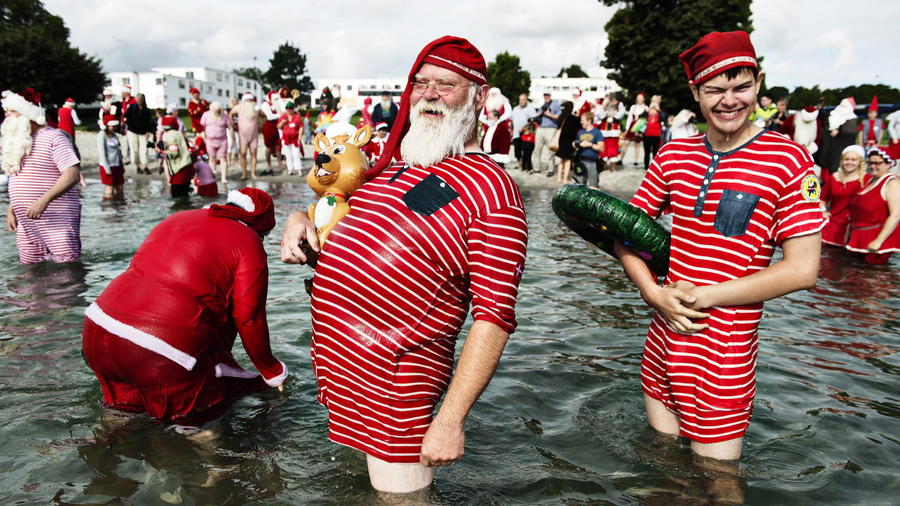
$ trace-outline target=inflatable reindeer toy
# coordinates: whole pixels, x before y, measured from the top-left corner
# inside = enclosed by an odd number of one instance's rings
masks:
[[[316,225],[320,252],[329,235],[337,224],[350,210],[350,206],[347,202],[351,194],[366,182],[365,174],[369,167],[367,158],[361,149],[371,138],[372,130],[368,125],[358,129],[353,136],[339,135],[330,139],[320,132],[315,138],[313,144],[318,154],[315,158],[315,163],[307,177],[307,183],[320,198],[317,202],[311,205],[308,212],[309,218]],[[304,248],[310,266],[315,268],[318,256],[307,244]],[[311,282],[307,279],[307,292],[311,290]]]

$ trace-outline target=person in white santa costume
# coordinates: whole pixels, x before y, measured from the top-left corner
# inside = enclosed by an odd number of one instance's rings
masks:
[[[265,310],[268,278],[267,258],[262,239],[275,225],[274,206],[270,195],[259,189],[245,188],[229,193],[227,204],[174,213],[154,228],[136,252],[127,270],[114,279],[86,311],[82,337],[83,356],[101,383],[104,406],[186,425],[198,425],[220,415],[234,398],[271,387],[280,387],[288,376],[287,366],[272,355]],[[237,334],[259,375],[243,369],[234,358],[231,351]]]
[[[509,162],[509,154],[512,138],[512,128],[511,123],[512,107],[508,99],[503,96],[499,88],[494,87],[489,90],[485,105],[478,118],[483,127],[482,148],[496,163],[503,164]]]
[[[816,142],[817,134],[820,127],[819,112],[815,106],[808,106],[794,114],[792,123],[793,131],[792,137],[794,141],[806,148],[810,155],[815,154],[818,150],[818,146]]]

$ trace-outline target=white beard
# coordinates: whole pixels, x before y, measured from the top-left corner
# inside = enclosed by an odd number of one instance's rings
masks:
[[[455,109],[447,108],[439,99],[432,102],[421,100],[411,108],[409,115],[410,127],[400,144],[402,158],[407,163],[425,167],[433,165],[447,157],[465,154],[465,143],[473,134],[477,118],[477,112],[475,106],[475,87],[469,87],[469,96],[466,103]],[[424,109],[436,110],[442,113],[442,119],[435,121],[421,117]]]
[[[31,153],[32,142],[31,121],[27,118],[23,116],[7,116],[0,127],[0,136],[2,138],[2,167],[6,175],[16,175],[21,167],[21,163],[24,157]]]
[[[382,112],[384,113],[388,113],[390,111],[390,107],[393,102],[391,101],[393,100],[389,100],[385,101],[381,101]]]

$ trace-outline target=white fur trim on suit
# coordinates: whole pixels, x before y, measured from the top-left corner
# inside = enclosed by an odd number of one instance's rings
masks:
[[[251,213],[255,211],[255,205],[251,197],[237,190],[232,190],[228,193],[227,200],[228,203],[234,204]]]
[[[231,366],[223,363],[220,363],[215,365],[215,377],[230,377],[246,379],[252,379],[260,376],[260,374]]]
[[[46,125],[46,116],[43,108],[28,101],[24,97],[9,90],[2,91],[0,102],[4,111],[14,111],[18,113],[39,125]]]
[[[277,376],[270,378],[264,378],[265,383],[271,387],[277,387],[283,384],[286,379],[288,375],[288,369],[282,360],[278,360],[282,367],[282,373]]]
[[[117,320],[106,314],[96,303],[92,303],[85,311],[85,315],[98,325],[107,331],[140,347],[166,357],[190,372],[196,364],[196,359],[172,346],[163,340]]]

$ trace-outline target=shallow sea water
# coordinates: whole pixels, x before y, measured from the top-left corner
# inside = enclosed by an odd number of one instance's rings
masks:
[[[211,426],[213,437],[190,439],[148,419],[112,416],[100,406],[100,387],[79,354],[83,309],[126,267],[135,249],[154,225],[176,209],[158,181],[127,182],[127,205],[102,204],[100,182],[91,179],[83,194],[83,266],[20,266],[12,234],[5,233],[0,252],[0,504],[376,504],[381,501],[369,487],[363,458],[327,440],[325,410],[315,402],[315,386],[309,364],[310,324],[303,283],[309,269],[280,263],[277,244],[285,214],[313,201],[304,183],[258,183],[276,199],[279,225],[265,243],[270,256],[269,322],[274,352],[292,371],[284,393],[268,392],[243,399]],[[564,228],[550,210],[551,189],[524,189],[530,232],[528,259],[518,305],[519,328],[509,342],[495,377],[468,419],[466,455],[458,465],[439,470],[429,499],[438,504],[705,504],[712,479],[695,467],[685,446],[654,453],[641,400],[638,365],[650,314],[617,263]],[[867,267],[831,249],[824,254],[818,287],[768,303],[761,329],[757,401],[740,468],[747,504],[897,504],[900,491],[900,258],[883,267]],[[237,359],[249,367],[245,353],[236,345]],[[210,201],[195,197],[191,206],[200,207]]]

